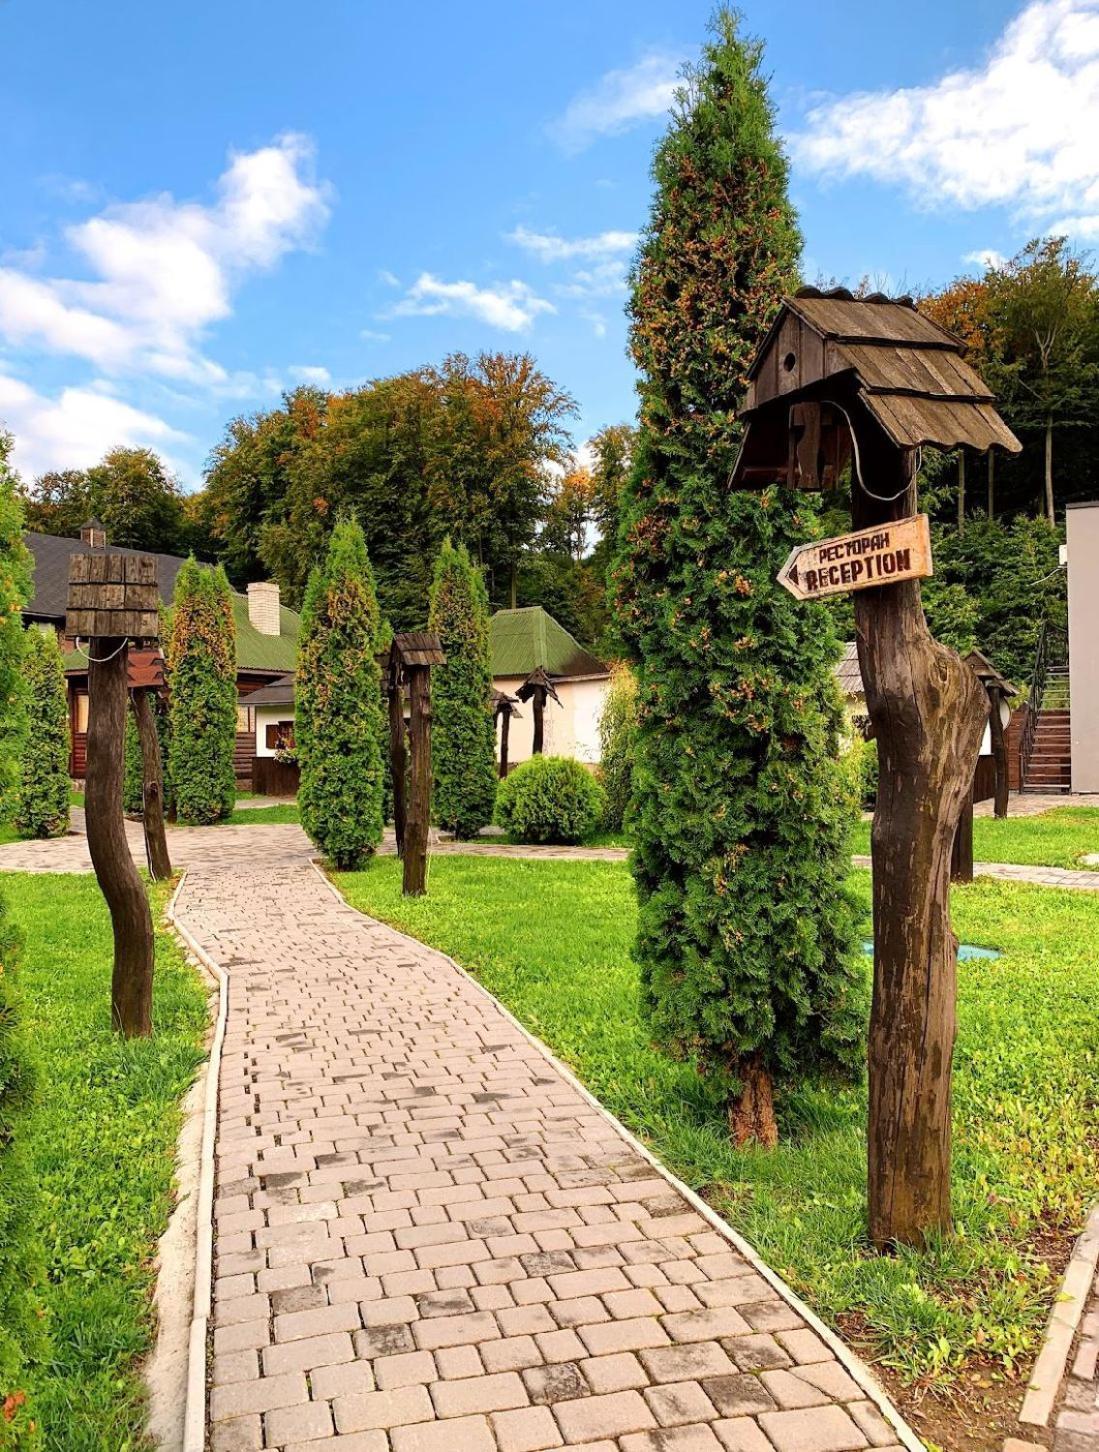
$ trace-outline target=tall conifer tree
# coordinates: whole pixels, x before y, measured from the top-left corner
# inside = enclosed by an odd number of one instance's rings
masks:
[[[382,631],[374,579],[361,527],[345,519],[334,527],[324,562],[313,570],[307,585],[302,616],[296,683],[295,737],[301,768],[299,799],[303,826],[323,853],[340,869],[357,868],[380,841],[382,832],[384,722],[378,657]]]
[[[236,639],[230,587],[222,567],[211,570],[189,558],[177,575],[166,650],[170,707],[170,769],[179,821],[204,826],[228,818],[235,804],[234,754],[237,716]]]
[[[489,605],[482,573],[472,564],[466,545],[453,546],[447,538],[437,559],[431,593],[429,628],[439,636],[448,660],[434,670],[433,711],[434,816],[440,825],[461,838],[474,837],[492,818],[497,781],[494,725],[491,710],[492,675],[489,642]]]
[[[15,824],[20,835],[26,838],[45,838],[63,835],[69,828],[69,757],[70,749],[69,714],[63,662],[56,634],[33,629],[28,632],[24,665],[24,682],[30,727],[24,748]]]
[[[640,437],[622,508],[619,550],[612,577],[621,632],[638,661],[640,727],[634,778],[637,842],[633,863],[641,907],[636,951],[655,1035],[671,1052],[693,1060],[726,1097],[734,1140],[776,1141],[772,1083],[818,1070],[852,1068],[860,1057],[862,1025],[853,937],[855,916],[844,891],[851,807],[837,766],[840,708],[831,672],[838,649],[825,607],[796,603],[774,580],[787,552],[813,528],[805,496],[775,488],[758,494],[728,488],[741,432],[736,421],[748,365],[785,292],[796,286],[800,239],[757,43],[742,38],[734,14],[720,10],[700,65],[685,76],[670,127],[653,161],[656,193],[632,279],[631,344],[641,377]]]

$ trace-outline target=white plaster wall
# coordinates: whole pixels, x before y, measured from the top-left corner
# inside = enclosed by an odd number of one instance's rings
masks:
[[[294,719],[294,707],[290,705],[281,706],[267,705],[255,706],[256,732],[256,754],[261,757],[275,757],[276,751],[266,745],[266,727],[271,724]]]
[[[608,678],[556,683],[562,705],[548,699],[544,714],[543,754],[572,757],[593,766],[600,760],[599,721],[609,684]],[[515,709],[519,714],[512,717],[509,730],[508,764],[514,765],[529,759],[532,755],[533,725],[532,702],[516,702]],[[495,678],[496,688],[514,697],[524,678]],[[499,750],[499,722],[497,728],[497,754]]]

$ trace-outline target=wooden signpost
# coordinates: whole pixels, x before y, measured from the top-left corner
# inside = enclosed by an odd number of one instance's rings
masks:
[[[920,447],[1018,450],[1020,445],[995,411],[992,395],[963,358],[963,344],[918,312],[910,300],[808,289],[786,300],[750,368],[744,442],[730,481],[733,488],[763,488],[777,483],[813,491],[834,487],[850,464],[852,534],[798,551],[779,575],[783,585],[804,600],[853,589],[858,655],[879,762],[879,788],[872,832],[874,948],[874,981],[869,1042],[868,1207],[870,1236],[877,1247],[924,1244],[928,1236],[950,1230],[951,1092],[957,942],[948,916],[951,849],[972,781],[988,708],[987,693],[972,668],[930,636],[922,610],[919,579],[930,572],[930,557],[918,561],[917,460]]]
[[[793,549],[776,578],[797,599],[809,600],[933,575],[928,516],[920,514],[901,520],[888,526],[855,532]]]
[[[149,900],[126,841],[123,812],[124,740],[128,693],[128,653],[130,642],[155,643],[159,632],[159,596],[154,558],[95,550],[70,556],[66,635],[87,644],[89,705],[85,804],[89,850],[96,876],[111,913],[114,941],[112,985],[112,1022],[126,1037],[151,1035],[154,944]]]
[[[426,890],[432,787],[430,670],[447,661],[438,637],[421,631],[395,634],[388,664],[389,699],[395,812],[400,808],[403,825],[397,824],[403,860],[403,895],[421,896]],[[410,712],[408,733],[409,747],[407,759],[404,748],[403,713],[403,689],[407,686]]]
[[[543,667],[537,666],[517,690],[516,695],[520,701],[531,700],[533,720],[532,755],[538,755],[543,752],[544,740],[544,716],[547,699],[552,698],[558,705],[562,704],[551,679]]]
[[[518,714],[515,709],[515,698],[501,691],[493,689],[493,710],[494,720],[500,720],[500,750],[498,768],[498,775],[501,780],[508,775],[509,733],[511,716]]]

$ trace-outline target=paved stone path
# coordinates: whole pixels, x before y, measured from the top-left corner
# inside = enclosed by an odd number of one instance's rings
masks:
[[[1099,1452],[1099,1273],[1093,1283],[1091,1297],[1083,1318],[1074,1358],[1063,1386],[1061,1406],[1055,1420],[1053,1452]]]
[[[180,923],[229,976],[229,1012],[221,1070],[217,1160],[215,1313],[209,1408],[212,1452],[530,1452],[559,1447],[615,1452],[827,1452],[899,1445],[896,1432],[804,1319],[475,986],[440,955],[349,909],[310,867],[290,861],[256,867],[243,855],[232,871],[202,866],[189,872],[176,907]]]

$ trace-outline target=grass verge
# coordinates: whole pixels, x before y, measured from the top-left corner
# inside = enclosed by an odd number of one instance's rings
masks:
[[[1027,817],[1010,817],[1001,821],[990,817],[974,817],[974,856],[977,861],[1050,866],[1069,869],[1079,869],[1088,866],[1080,860],[1086,854],[1099,853],[1099,807],[1064,807]],[[859,822],[857,826],[853,849],[857,853],[870,854],[870,822]]]
[[[296,803],[287,803],[267,807],[247,808],[236,808],[225,821],[233,825],[290,824],[300,824],[300,813]]]
[[[954,892],[954,924],[965,941],[1001,949],[1001,958],[960,964],[955,1089],[955,1235],[925,1253],[883,1258],[872,1255],[864,1236],[865,1090],[817,1085],[784,1095],[780,1107],[784,1141],[776,1152],[737,1152],[729,1144],[722,1113],[693,1072],[654,1051],[639,1007],[637,969],[629,957],[636,916],[631,879],[621,864],[440,858],[432,861],[429,897],[403,900],[397,863],[378,858],[366,871],[336,877],[352,904],[455,956],[573,1068],[594,1093],[688,1183],[704,1194],[822,1314],[891,1370],[912,1392],[975,1409],[995,1387],[1016,1390],[1036,1351],[1068,1245],[1099,1189],[1099,1150],[1094,1129],[1099,1087],[1099,988],[1091,949],[1099,932],[1099,900],[1088,895],[983,880]],[[856,872],[852,879],[869,907],[869,875]]]
[[[157,932],[153,1039],[124,1042],[110,1028],[111,927],[106,907],[93,877],[4,873],[0,883],[27,943],[21,979],[24,1013],[38,1073],[38,1100],[21,1124],[39,1191],[40,1225],[46,1258],[45,1304],[50,1353],[29,1386],[48,1452],[133,1452],[144,1447],[145,1399],[139,1364],[152,1342],[153,1254],[171,1210],[174,1149],[181,1122],[179,1106],[203,1054],[206,1007],[203,986],[166,929]],[[167,899],[167,887],[153,890],[154,919],[159,925]]]

